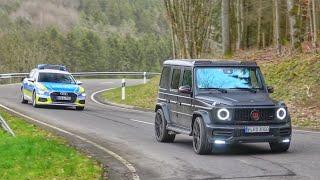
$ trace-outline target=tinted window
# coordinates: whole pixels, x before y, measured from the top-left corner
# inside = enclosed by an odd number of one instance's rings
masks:
[[[70,74],[66,74],[52,73],[39,73],[38,82],[46,82],[55,83],[72,84],[76,84],[75,80],[73,78]]]
[[[179,87],[180,76],[181,70],[179,69],[174,69],[173,71],[171,85],[171,89],[178,89]]]
[[[197,83],[196,83],[198,88],[203,89],[223,88],[226,89],[236,89],[247,88],[262,89],[263,87],[262,83],[260,79],[260,74],[257,68],[237,67],[229,68],[213,67],[210,67],[206,68],[198,68],[196,71]]]
[[[163,88],[167,89],[168,87],[169,82],[170,70],[171,70],[170,67],[164,67],[162,73],[160,83],[160,87]]]
[[[191,87],[192,87],[192,74],[191,70],[184,70],[184,72],[182,86],[187,86],[187,85]]]

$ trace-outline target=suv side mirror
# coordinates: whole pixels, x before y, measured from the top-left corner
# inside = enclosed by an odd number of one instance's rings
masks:
[[[76,81],[77,86],[78,85],[82,85],[84,83],[80,81]]]
[[[274,88],[271,86],[267,86],[267,89],[268,93],[274,93]]]
[[[179,89],[179,93],[190,94],[191,94],[192,90],[191,92],[191,87],[188,85],[184,85],[186,86],[180,86]]]

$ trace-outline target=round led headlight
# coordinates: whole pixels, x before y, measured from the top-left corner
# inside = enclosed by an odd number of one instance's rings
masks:
[[[230,117],[230,113],[228,109],[222,108],[223,109],[219,109],[217,112],[217,117],[220,119],[218,120],[223,120],[224,121],[229,119]]]
[[[283,108],[279,108],[276,112],[276,115],[279,120],[284,120],[286,118],[287,114],[287,113],[286,109],[282,107]]]

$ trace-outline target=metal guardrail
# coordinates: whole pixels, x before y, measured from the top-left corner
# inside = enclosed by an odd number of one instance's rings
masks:
[[[0,114],[0,124],[4,130],[11,134],[13,136],[15,136],[15,134],[10,127],[6,122],[2,116]]]
[[[159,75],[162,73],[148,72],[74,72],[76,73],[71,73],[73,76],[78,77],[84,77],[103,76],[143,76],[144,83],[146,83],[147,76]],[[4,74],[0,74],[0,80],[3,79],[9,79],[10,81],[10,83],[13,78],[21,78],[26,77],[30,74],[28,73],[8,73]]]
[[[74,73],[70,73],[74,76],[80,77],[83,76],[98,76],[117,75],[134,76],[145,76],[156,75],[160,75],[160,73],[150,72],[76,72]],[[28,76],[29,73],[7,73],[5,74],[0,74],[0,79],[18,78],[20,78]]]

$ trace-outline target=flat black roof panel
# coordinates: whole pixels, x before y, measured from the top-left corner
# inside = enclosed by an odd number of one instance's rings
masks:
[[[168,60],[164,62],[164,65],[168,65],[185,66],[246,66],[257,67],[257,63],[253,61],[232,60],[215,59],[178,59],[174,60]]]

